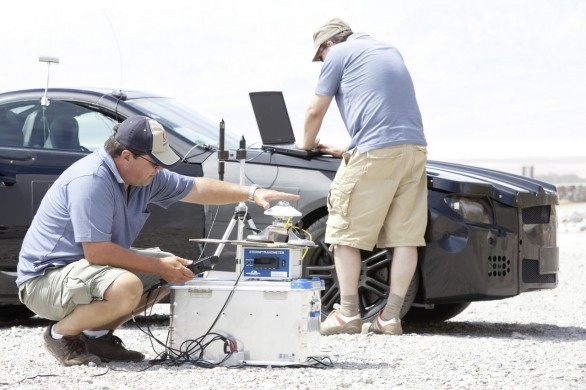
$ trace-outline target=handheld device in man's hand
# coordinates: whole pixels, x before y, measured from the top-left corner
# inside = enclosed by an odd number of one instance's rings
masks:
[[[193,262],[189,265],[185,267],[189,269],[196,275],[200,274],[207,271],[212,270],[215,265],[219,263],[219,257],[214,255],[213,256],[209,256]],[[167,284],[169,283],[162,278],[159,283],[151,288],[154,288]]]
[[[191,265],[185,267],[189,269],[196,275],[213,269],[215,265],[217,265],[219,261],[219,257],[214,255],[212,256],[205,257],[197,261],[193,261]]]

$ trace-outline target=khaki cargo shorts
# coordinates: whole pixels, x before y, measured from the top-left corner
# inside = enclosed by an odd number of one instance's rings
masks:
[[[77,305],[90,303],[95,300],[102,300],[107,289],[117,277],[126,272],[131,272],[124,269],[109,266],[93,265],[83,258],[66,266],[49,268],[45,274],[25,282],[19,289],[19,298],[31,311],[43,318],[57,321],[62,319],[71,313]],[[160,281],[160,276],[152,274],[140,273],[135,273],[142,282],[144,291],[146,291]],[[171,253],[159,251],[157,247],[150,249],[131,249],[134,251],[144,255],[155,257],[162,257],[171,256]]]
[[[427,188],[426,171],[427,151],[424,146],[414,145],[398,145],[358,154],[356,149],[351,153],[345,153],[340,167],[330,188],[327,203],[329,213],[325,241],[332,245],[343,245],[371,251],[375,245],[380,248],[387,248],[403,246],[425,246],[424,236],[427,223]]]

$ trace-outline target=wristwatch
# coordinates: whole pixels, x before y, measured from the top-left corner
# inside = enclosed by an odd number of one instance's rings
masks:
[[[248,201],[253,202],[254,202],[254,195],[257,189],[262,188],[257,184],[252,184],[248,192]]]

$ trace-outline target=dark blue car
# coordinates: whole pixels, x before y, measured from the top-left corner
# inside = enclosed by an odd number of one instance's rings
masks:
[[[419,249],[419,264],[408,293],[402,313],[403,321],[420,322],[443,321],[458,314],[474,301],[509,298],[528,291],[556,288],[558,281],[559,260],[556,239],[556,206],[558,198],[555,186],[529,178],[475,167],[433,161],[427,164],[429,211],[425,247]],[[184,160],[175,170],[186,175],[218,177],[220,169],[218,157],[219,120],[212,120],[173,99],[135,91],[114,91],[94,89],[48,89],[48,104],[41,104],[43,89],[0,93],[0,320],[12,320],[32,315],[19,301],[14,280],[21,242],[44,194],[61,172],[74,162],[101,146],[112,133],[113,126],[131,115],[142,114],[156,119],[166,128],[172,147]],[[306,159],[249,148],[246,152],[245,182],[300,194],[302,199],[294,206],[303,214],[296,223],[311,233],[317,246],[303,258],[303,274],[307,277],[317,276],[324,280],[326,288],[322,295],[322,314],[327,314],[340,299],[332,255],[323,241],[327,217],[326,196],[340,160],[326,156]],[[159,247],[183,257],[192,258],[213,253],[213,246],[202,247],[188,240],[195,238],[221,238],[234,214],[234,206],[206,207],[179,203],[166,210],[152,206],[148,222],[134,245],[138,247]],[[359,289],[362,315],[366,319],[373,317],[383,306],[387,297],[392,250],[377,248],[372,252],[363,252],[362,270]],[[242,159],[230,152],[224,162],[224,180],[238,182],[241,178]],[[251,206],[249,212],[258,228],[262,229],[272,221],[259,207]],[[234,249],[226,246],[217,270],[234,270]],[[241,136],[227,128],[225,135],[225,150],[237,150]]]

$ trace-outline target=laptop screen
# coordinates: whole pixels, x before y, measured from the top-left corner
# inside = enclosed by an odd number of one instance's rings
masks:
[[[281,91],[268,91],[264,92],[253,92],[249,93],[253,109],[261,138],[264,145],[281,144],[295,144],[295,138],[286,106],[283,95]]]

